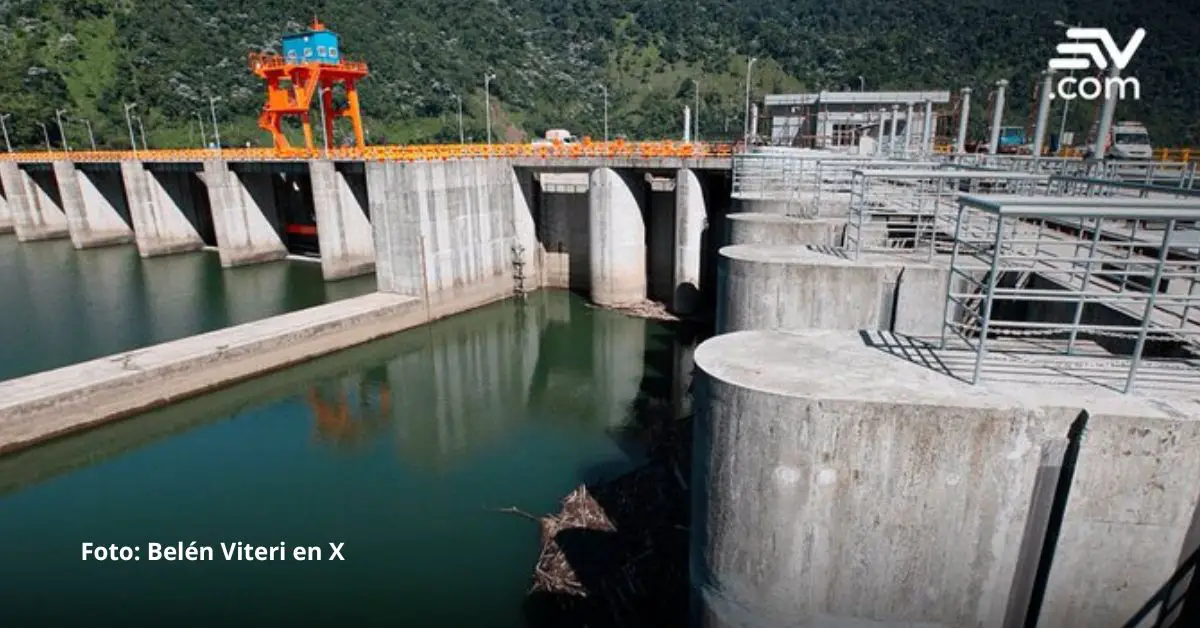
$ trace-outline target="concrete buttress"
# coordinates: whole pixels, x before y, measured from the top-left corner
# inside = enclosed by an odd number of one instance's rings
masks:
[[[368,200],[367,185],[364,178],[339,171],[334,162],[326,160],[312,160],[309,164],[323,275],[327,281],[367,274],[375,271],[376,252],[371,223],[367,218]]]
[[[3,181],[0,179],[0,234],[13,232],[14,230],[12,211],[9,206],[8,198],[3,186]]]
[[[232,170],[225,161],[209,160],[203,164],[204,180],[211,202],[213,223],[221,265],[230,267],[276,260],[286,257],[287,251],[277,229],[266,217],[275,213],[275,200],[272,182],[269,174],[256,173],[244,176]]]
[[[89,173],[76,167],[74,163],[67,161],[55,161],[53,168],[64,210],[68,221],[70,237],[75,248],[80,249],[128,243],[134,240],[133,231],[121,216],[117,206],[124,206],[125,202],[120,186],[103,185]],[[96,173],[97,177],[104,178],[104,173]]]
[[[0,179],[4,187],[7,204],[12,215],[13,225],[19,240],[23,242],[67,237],[69,231],[66,217],[58,203],[48,188],[55,187],[51,176],[35,176],[21,167],[15,162],[0,162]]]
[[[707,224],[707,207],[702,183],[694,170],[681,168],[676,174],[675,197],[675,225],[674,286],[672,308],[676,314],[692,314],[700,301],[700,286],[702,237]]]
[[[196,229],[185,214],[182,205],[190,191],[180,185],[181,176],[161,176],[149,170],[140,161],[122,161],[120,165],[132,220],[136,243],[141,257],[150,257],[203,249],[204,242]]]

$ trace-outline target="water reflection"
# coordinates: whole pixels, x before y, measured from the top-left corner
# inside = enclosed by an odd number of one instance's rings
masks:
[[[324,284],[319,264],[289,260],[222,270],[215,250],[142,259],[132,245],[74,251],[69,239],[21,243],[12,235],[0,236],[0,344],[0,381],[270,316],[374,291],[373,275]]]

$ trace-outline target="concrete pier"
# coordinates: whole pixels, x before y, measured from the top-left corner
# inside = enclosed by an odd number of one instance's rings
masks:
[[[237,173],[225,161],[209,160],[203,164],[204,180],[212,207],[213,222],[221,265],[226,268],[281,259],[287,256],[287,250],[281,238],[279,225],[272,224],[276,214],[274,189],[270,173]]]
[[[366,176],[361,172],[347,172],[339,170],[334,162],[326,160],[314,160],[309,163],[323,275],[326,280],[334,280],[371,273],[375,271],[376,253],[371,224],[366,215],[369,207]]]
[[[718,336],[703,343],[694,354],[701,385],[695,437],[692,579],[703,615],[700,625],[713,627],[780,626],[991,628],[1023,625],[1027,597],[1040,566],[1051,565],[1039,626],[1120,626],[1174,571],[1196,509],[1200,460],[1191,454],[1200,438],[1200,413],[1187,393],[1156,392],[1150,396],[1125,395],[1061,375],[1079,368],[1070,359],[1025,378],[1005,377],[976,387],[965,383],[974,354],[937,350],[898,335],[849,331],[750,331]],[[1066,503],[1056,538],[1045,533],[1054,517],[1050,502]],[[1055,468],[1074,468],[1062,483]]]
[[[858,260],[847,259],[841,250],[816,247],[737,245],[722,248],[720,252],[717,333],[756,329],[776,329],[796,331],[809,329],[888,330],[916,335],[941,335],[947,269],[900,258],[874,256]]]
[[[114,171],[99,171],[91,173],[77,167],[72,161],[55,161],[53,165],[53,171],[68,221],[70,237],[75,248],[80,249],[127,243],[134,241],[133,231],[121,213],[128,214],[125,198],[118,173]]]
[[[4,189],[2,179],[0,179],[0,234],[11,233],[14,231],[13,217],[12,212],[9,206],[8,197]]]
[[[641,302],[647,297],[646,230],[642,209],[644,201],[643,185],[629,173],[608,168],[599,168],[591,172],[589,195],[589,226],[592,300],[599,305],[617,305]]]
[[[204,243],[195,226],[184,211],[189,207],[194,215],[194,202],[186,179],[191,175],[185,172],[168,172],[158,173],[148,170],[142,162],[132,161],[122,161],[120,166],[132,220],[136,243],[142,258],[203,249]]]
[[[14,229],[21,242],[61,238],[68,236],[69,232],[68,222],[60,203],[52,172],[46,171],[37,174],[27,171],[15,162],[0,162],[0,180],[3,184],[8,208],[11,213]]]
[[[707,204],[704,189],[700,179],[695,172],[689,169],[679,169],[676,175],[675,191],[674,258],[674,288],[671,308],[677,314],[693,314],[700,303],[702,238],[707,225]]]
[[[737,213],[728,216],[728,244],[733,245],[751,244],[764,245],[807,245],[833,247],[841,246],[847,220],[839,218],[819,218],[807,219],[781,215],[754,213]]]
[[[178,340],[0,383],[0,454],[163,405],[393,333],[426,322],[425,309],[417,297],[375,293]]]
[[[540,285],[540,272],[536,261],[537,241],[531,213],[514,170],[504,162],[481,160],[464,160],[444,162],[370,162],[366,168],[371,215],[375,220],[376,272],[380,291],[419,295],[426,301],[432,319],[504,298],[519,290],[532,290]]]

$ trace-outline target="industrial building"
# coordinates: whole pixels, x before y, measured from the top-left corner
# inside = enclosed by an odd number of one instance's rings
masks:
[[[927,124],[934,130],[929,137],[936,137],[939,129],[938,119],[949,114],[948,105],[951,101],[951,92],[947,90],[927,91],[853,92],[827,92],[792,94],[775,94],[764,96],[765,115],[770,121],[770,145],[838,149],[850,152],[873,152],[882,128],[886,146],[894,135],[897,148],[918,149]],[[948,126],[943,122],[939,128],[944,131]]]

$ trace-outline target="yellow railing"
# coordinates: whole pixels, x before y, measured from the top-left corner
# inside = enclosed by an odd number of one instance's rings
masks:
[[[503,158],[568,159],[600,158],[635,159],[728,157],[734,152],[731,144],[692,143],[663,141],[641,142],[585,142],[574,144],[535,145],[531,144],[454,144],[387,146],[371,146],[360,148],[302,149],[279,150],[270,148],[181,149],[164,149],[129,151],[35,151],[0,153],[0,161],[47,162],[58,160],[81,162],[116,162],[135,159],[163,162],[197,162],[214,159],[233,161],[293,161],[326,158],[337,160],[386,161],[418,161],[460,159]]]

